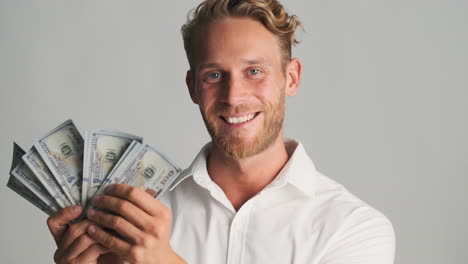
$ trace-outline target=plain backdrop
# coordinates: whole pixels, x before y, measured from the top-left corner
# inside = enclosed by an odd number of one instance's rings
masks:
[[[301,59],[304,67],[302,83],[299,93],[287,101],[285,129],[287,136],[300,139],[319,170],[344,185],[353,193],[388,216],[395,228],[397,240],[396,263],[407,264],[466,263],[468,256],[468,196],[465,190],[468,186],[468,102],[468,1],[446,0],[284,0],[283,4],[303,21],[306,31],[298,36],[303,42],[293,50],[293,55]],[[147,142],[157,147],[183,167],[187,166],[209,138],[196,105],[191,102],[183,79],[188,68],[179,29],[189,10],[197,5],[199,1],[128,1],[0,0],[0,263],[51,263],[55,245],[46,226],[46,215],[6,187],[11,158],[13,140],[28,150],[32,141],[68,118],[73,119],[80,130],[99,128],[117,129],[143,136]]]

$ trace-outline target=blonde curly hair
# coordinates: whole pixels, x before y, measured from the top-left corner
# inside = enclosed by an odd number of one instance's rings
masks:
[[[196,29],[210,23],[229,17],[250,17],[262,23],[267,29],[278,37],[279,43],[282,53],[282,66],[284,71],[287,64],[291,59],[291,46],[299,43],[295,36],[295,32],[298,27],[304,28],[296,15],[289,15],[281,4],[276,0],[205,0],[194,9],[189,12],[186,24],[182,25],[181,32],[183,37],[185,50],[191,69],[193,69],[193,40],[196,33]]]

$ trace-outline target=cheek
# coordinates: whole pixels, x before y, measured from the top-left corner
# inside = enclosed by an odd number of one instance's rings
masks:
[[[214,108],[216,104],[216,93],[213,91],[204,90],[200,95],[200,103],[199,105],[203,112],[208,113],[210,113]]]
[[[258,83],[256,91],[256,97],[260,99],[262,101],[269,104],[273,104],[276,103],[281,93],[284,93],[284,86],[278,85],[285,81],[283,80],[263,80]]]

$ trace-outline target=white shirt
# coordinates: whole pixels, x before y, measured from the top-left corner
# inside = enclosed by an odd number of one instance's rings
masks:
[[[179,175],[169,191],[161,195],[161,201],[171,208],[173,217],[171,240],[171,246],[184,260],[191,264],[268,264],[272,263],[317,264],[387,264],[394,263],[395,246],[395,235],[391,222],[381,213],[353,195],[341,185],[316,170],[301,143],[289,139],[286,144],[290,158],[276,178],[259,193],[250,199],[236,212],[232,205],[220,187],[209,178],[206,161],[209,144],[204,147],[190,166]]]

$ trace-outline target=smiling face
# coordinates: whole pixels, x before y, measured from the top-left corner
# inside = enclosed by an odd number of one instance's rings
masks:
[[[288,85],[288,70],[282,67],[282,56],[278,42],[277,37],[265,28],[261,23],[250,18],[231,17],[212,23],[200,28],[194,42],[194,61],[193,68],[187,74],[187,84],[193,101],[198,104],[205,123],[215,145],[220,150],[227,156],[238,160],[253,156],[267,149],[281,135],[284,115],[284,107],[285,89]]]

